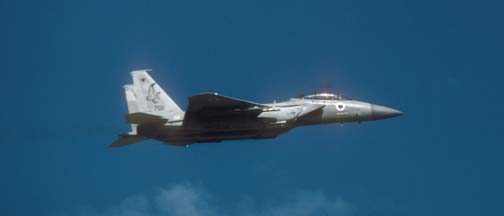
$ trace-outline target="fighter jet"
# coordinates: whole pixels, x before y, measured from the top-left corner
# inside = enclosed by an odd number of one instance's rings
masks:
[[[188,146],[195,143],[221,142],[227,140],[256,139],[274,138],[296,127],[319,124],[357,122],[372,121],[390,118],[402,115],[403,113],[395,109],[352,99],[341,94],[319,93],[298,96],[282,102],[266,103],[257,103],[220,95],[216,93],[203,93],[195,95],[189,97],[189,103],[185,112],[174,102],[149,74],[149,70],[138,70],[130,72],[134,83],[124,86],[128,110],[125,120],[131,127],[131,131],[125,134],[121,134],[117,140],[109,146],[114,147],[120,147],[150,139],[157,140],[167,144],[178,146]]]

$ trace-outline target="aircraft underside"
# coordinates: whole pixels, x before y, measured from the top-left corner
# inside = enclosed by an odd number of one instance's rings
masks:
[[[234,127],[208,128],[196,127],[198,128],[184,127],[183,126],[177,127],[154,127],[138,127],[138,133],[146,137],[162,141],[168,144],[177,145],[185,145],[194,143],[213,142],[219,142],[227,140],[250,139],[267,139],[274,138],[283,133],[288,132],[291,128],[286,126],[260,127],[249,128],[239,127]]]

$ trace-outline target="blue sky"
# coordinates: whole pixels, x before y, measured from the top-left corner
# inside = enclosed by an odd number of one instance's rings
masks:
[[[81,2],[59,1],[1,1],[2,42],[1,54],[3,103],[1,113],[0,159],[2,196],[0,202],[0,215],[351,215],[503,215],[502,198],[504,191],[502,119],[504,104],[501,100],[504,42],[502,3],[495,1],[359,1],[128,1],[114,2],[92,1]],[[182,108],[187,106],[187,96],[207,91],[258,102],[280,101],[303,92],[334,90],[362,100],[398,108],[407,114],[399,118],[359,124],[329,125],[299,128],[274,140],[236,141],[179,148],[151,141],[125,148],[111,149],[107,147],[119,134],[128,130],[122,119],[126,109],[122,86],[130,81],[129,70],[153,68],[152,75]]]

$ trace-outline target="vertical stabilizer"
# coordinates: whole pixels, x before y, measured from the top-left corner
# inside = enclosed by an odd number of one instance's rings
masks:
[[[169,121],[182,120],[184,113],[180,108],[166,93],[148,73],[148,70],[137,70],[131,72],[133,80],[133,85],[127,85],[125,88],[126,94],[126,98],[128,102],[128,109],[130,113],[135,112],[141,112],[161,116]],[[130,107],[130,101],[132,102]]]
[[[138,102],[137,103],[137,98],[136,94],[134,90],[134,86],[132,85],[125,85],[124,88],[127,104],[128,109],[128,113],[134,113],[141,112],[142,108]],[[130,124],[131,126],[131,131],[127,134],[132,135],[136,135],[137,133],[137,124]]]
[[[134,86],[132,85],[125,85],[124,88],[127,104],[128,109],[128,113],[133,113],[140,112],[141,110],[137,101],[137,97],[135,92],[134,90]]]

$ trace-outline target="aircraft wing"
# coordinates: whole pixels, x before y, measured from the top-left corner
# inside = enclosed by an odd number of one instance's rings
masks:
[[[254,107],[258,108],[267,107],[267,106],[260,104],[243,100],[233,98],[219,95],[215,93],[204,93],[202,94],[194,95],[189,98],[189,104],[188,111],[197,111],[207,109],[213,109],[217,108],[224,109],[245,109]]]
[[[148,114],[146,113],[136,112],[138,113],[132,113],[125,116],[125,119],[127,123],[134,124],[139,124],[137,125],[146,124],[163,124],[167,122],[167,119],[164,118],[160,116]]]
[[[214,93],[204,93],[189,97],[189,105],[187,109],[184,121],[189,121],[199,119],[204,119],[222,117],[252,116],[257,116],[262,112],[263,108],[267,108],[268,106],[257,103],[252,102],[219,95]]]

